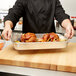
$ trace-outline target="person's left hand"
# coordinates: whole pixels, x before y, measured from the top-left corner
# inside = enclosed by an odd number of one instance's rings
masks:
[[[67,19],[62,22],[63,29],[64,27],[66,31],[65,36],[69,39],[71,39],[72,38],[74,34],[74,30],[71,23],[69,19]]]

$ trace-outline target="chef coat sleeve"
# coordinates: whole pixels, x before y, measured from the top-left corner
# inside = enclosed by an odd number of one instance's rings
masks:
[[[24,12],[22,1],[24,0],[18,0],[14,3],[16,4],[11,8],[9,10],[8,15],[4,18],[4,22],[8,20],[12,21],[13,23],[13,30],[16,24],[19,20],[19,18],[23,16],[23,12]]]
[[[55,11],[55,17],[57,21],[61,24],[63,20],[68,19],[70,19],[70,16],[65,13],[65,11],[62,6],[59,0],[56,0],[56,4]]]

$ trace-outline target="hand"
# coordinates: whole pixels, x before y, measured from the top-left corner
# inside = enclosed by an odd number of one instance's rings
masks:
[[[6,25],[2,33],[2,37],[6,40],[10,40],[12,32],[11,28],[8,24],[7,27]]]
[[[71,39],[72,38],[74,34],[74,30],[71,23],[69,19],[67,19],[63,21],[62,25],[65,29],[66,31],[65,36],[69,39]]]
[[[66,38],[71,39],[72,38],[74,34],[74,30],[72,26],[70,25],[69,25],[64,29],[66,30],[65,37],[68,37]]]

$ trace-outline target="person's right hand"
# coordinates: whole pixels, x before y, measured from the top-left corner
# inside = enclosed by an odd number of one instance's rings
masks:
[[[12,32],[12,30],[10,26],[8,25],[6,26],[5,27],[2,33],[2,37],[6,40],[10,40]]]

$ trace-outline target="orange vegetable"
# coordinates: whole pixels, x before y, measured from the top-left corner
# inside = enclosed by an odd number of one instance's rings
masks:
[[[4,44],[5,43],[0,43],[0,50],[3,48]]]
[[[22,24],[24,23],[21,21],[19,21],[20,26]]]
[[[1,35],[0,38],[1,40]]]

